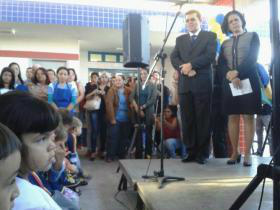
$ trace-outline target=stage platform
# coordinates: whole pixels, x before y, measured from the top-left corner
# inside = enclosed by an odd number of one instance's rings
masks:
[[[200,165],[196,163],[183,163],[178,159],[166,159],[164,162],[164,168],[165,176],[172,176],[183,177],[187,180],[178,182],[172,182],[164,184],[162,189],[158,188],[159,184],[150,180],[144,180],[141,176],[146,175],[146,171],[148,166],[149,160],[139,160],[132,159],[120,160],[120,169],[123,175],[122,185],[127,181],[130,186],[133,186],[138,193],[139,200],[137,205],[138,209],[161,210],[227,210],[256,174],[258,165],[262,163],[268,163],[271,158],[267,158],[253,157],[253,161],[252,167],[243,167],[243,164],[229,165],[225,164],[227,159],[210,159],[206,165]],[[241,210],[254,210],[258,208],[258,203],[260,196],[261,184],[244,205]],[[262,209],[272,209],[272,182],[267,178],[263,202]],[[153,175],[153,172],[160,170],[160,159],[152,159],[148,175]]]

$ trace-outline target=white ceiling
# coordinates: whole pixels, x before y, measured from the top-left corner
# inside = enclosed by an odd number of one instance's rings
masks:
[[[39,38],[43,40],[49,40],[56,39],[54,40],[64,39],[76,41],[79,40],[81,50],[96,51],[117,52],[121,52],[122,44],[122,31],[113,29],[92,28],[82,27],[71,27],[59,25],[48,25],[30,24],[8,23],[1,23],[0,28],[5,30],[11,29],[15,29],[15,35],[9,34],[4,34],[0,32],[0,36],[13,36],[21,38]],[[163,42],[164,37],[164,33],[160,32],[150,32],[150,42],[153,50],[155,50],[161,46]],[[175,40],[177,34],[171,34],[170,38],[167,43],[166,47],[168,48],[174,46]]]

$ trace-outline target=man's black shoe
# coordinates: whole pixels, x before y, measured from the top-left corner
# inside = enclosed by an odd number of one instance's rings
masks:
[[[195,157],[190,155],[188,155],[180,161],[184,162],[183,163],[191,162],[195,160]]]
[[[198,157],[197,159],[196,157],[196,162],[199,164],[203,164],[201,165],[206,164],[206,159],[202,157]]]

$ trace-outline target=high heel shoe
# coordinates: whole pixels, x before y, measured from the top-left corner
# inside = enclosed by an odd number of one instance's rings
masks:
[[[240,163],[241,159],[241,154],[240,154],[238,155],[237,155],[236,159],[229,159],[227,162],[228,165],[232,165],[238,163]]]
[[[251,156],[246,156],[245,158],[244,156],[243,166],[246,167],[250,167],[252,164]]]

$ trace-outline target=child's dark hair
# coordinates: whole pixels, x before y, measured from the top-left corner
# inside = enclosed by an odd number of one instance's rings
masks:
[[[19,152],[21,149],[21,144],[17,136],[8,128],[4,125],[0,123],[0,160],[2,160],[6,158],[13,153],[18,150]]]
[[[58,126],[59,122],[59,115],[55,109],[50,105],[46,102],[33,96],[29,93],[17,91],[13,91],[0,96],[0,122],[8,127],[21,139],[22,134],[31,133],[43,133],[48,132],[54,130]]]
[[[60,113],[61,120],[64,126],[67,125],[71,126],[73,122],[73,117],[71,113],[66,109],[62,109],[64,108],[60,109],[59,110],[59,115]]]
[[[14,72],[11,68],[7,67],[4,67],[1,72],[0,79],[0,88],[4,88],[4,82],[2,78],[4,73],[7,72],[11,73],[12,77],[11,83],[9,85],[9,89],[14,89],[15,85],[15,76]]]

